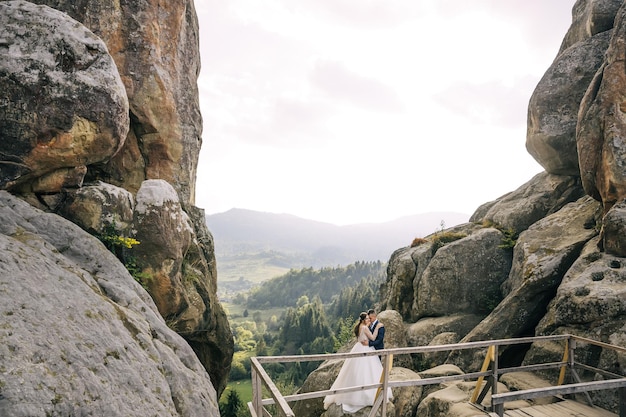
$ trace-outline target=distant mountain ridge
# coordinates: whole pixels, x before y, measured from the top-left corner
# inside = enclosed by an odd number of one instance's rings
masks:
[[[469,215],[455,212],[442,212],[426,213],[403,217],[386,223],[370,223],[341,226],[302,218],[288,214],[279,214],[235,208],[225,212],[206,216],[207,225],[214,237],[216,258],[218,265],[218,276],[220,270],[226,270],[231,262],[242,262],[243,258],[265,256],[269,262],[279,262],[281,266],[288,269],[293,268],[345,265],[357,261],[387,261],[395,249],[410,245],[414,237],[423,237],[441,229],[442,220],[446,228],[469,220]]]

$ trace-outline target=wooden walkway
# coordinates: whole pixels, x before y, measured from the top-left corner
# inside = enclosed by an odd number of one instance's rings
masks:
[[[613,345],[569,334],[469,342],[444,345],[407,347],[364,352],[266,357],[250,357],[253,400],[247,404],[252,417],[273,416],[265,406],[275,404],[275,414],[284,417],[296,417],[289,403],[314,399],[341,392],[350,392],[377,387],[383,395],[378,396],[370,412],[370,417],[378,415],[387,416],[387,393],[389,388],[436,385],[458,381],[477,381],[468,402],[476,406],[483,403],[490,391],[489,408],[476,407],[476,413],[467,414],[478,417],[617,417],[618,415],[597,407],[590,406],[591,400],[587,393],[594,391],[613,391],[618,397],[619,417],[626,417],[626,376],[575,361],[577,345],[587,348],[592,345],[611,352],[626,354],[626,347]],[[263,367],[263,363],[298,362],[342,360],[368,356],[380,356],[383,366],[380,383],[329,390],[302,392],[291,395],[283,395]],[[447,351],[471,350],[487,350],[481,371],[466,373],[400,380],[389,380],[394,355],[419,354]],[[560,343],[564,345],[562,359],[557,362],[540,363],[501,368],[499,362],[500,350],[515,345],[527,345],[541,343]],[[547,371],[558,371],[559,376],[555,386],[521,389],[499,393],[497,389],[501,376],[508,373]],[[515,401],[554,396],[563,399],[554,403],[506,409],[506,405],[513,407]],[[562,397],[584,393],[589,402],[583,403],[564,399]],[[589,381],[582,381],[577,370],[588,371],[600,377]],[[263,398],[263,389],[270,393],[270,398]]]
[[[538,405],[516,409],[505,410],[504,416],[511,417],[617,417],[617,415],[601,408],[588,406],[588,405],[572,400],[563,400],[558,402],[542,405]],[[489,413],[488,416],[497,416],[497,413]]]

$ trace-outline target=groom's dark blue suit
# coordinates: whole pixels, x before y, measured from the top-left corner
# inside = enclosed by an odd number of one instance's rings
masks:
[[[375,339],[376,340],[371,340],[368,342],[369,346],[373,347],[377,350],[378,350],[384,349],[384,341],[385,327],[383,326],[378,329],[378,333]],[[377,320],[372,323],[371,322],[370,330],[372,333],[379,321]]]

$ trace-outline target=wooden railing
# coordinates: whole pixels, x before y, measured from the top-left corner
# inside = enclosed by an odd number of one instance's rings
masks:
[[[332,394],[379,388],[377,396],[369,416],[374,417],[380,408],[382,417],[387,416],[387,388],[430,385],[457,380],[476,380],[476,387],[469,402],[486,412],[491,411],[502,417],[505,402],[523,399],[578,393],[585,393],[588,402],[592,404],[588,392],[606,389],[620,389],[619,417],[626,417],[626,377],[574,361],[577,343],[588,344],[626,354],[626,348],[608,344],[572,335],[554,335],[440,345],[387,349],[367,352],[307,355],[251,357],[252,389],[253,399],[248,405],[252,417],[273,417],[265,407],[274,404],[279,416],[288,417],[296,417],[288,403],[292,402],[322,397]],[[383,364],[383,371],[380,383],[290,395],[282,395],[263,367],[263,363],[305,362],[312,361],[341,360],[375,355],[380,356]],[[446,351],[456,351],[487,348],[485,360],[480,371],[463,374],[401,381],[389,381],[389,375],[393,356],[408,354],[419,354]],[[565,345],[562,360],[557,362],[502,368],[498,366],[498,352],[500,347],[551,341],[563,341]],[[514,372],[550,370],[559,370],[558,386],[517,391],[499,394],[497,390],[499,377],[503,374]],[[593,372],[611,379],[599,381],[582,382],[577,372],[577,368]],[[480,405],[488,392],[491,392],[491,405],[488,410]],[[567,371],[576,383],[564,384]],[[263,386],[267,389],[271,398],[262,398]]]

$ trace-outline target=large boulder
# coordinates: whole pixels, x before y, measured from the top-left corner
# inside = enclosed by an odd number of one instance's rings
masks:
[[[602,246],[607,254],[611,254],[620,257],[626,257],[626,200],[621,200],[620,202],[611,207],[604,217],[603,220],[603,227]]]
[[[608,45],[610,32],[603,32],[572,45],[559,55],[541,79],[531,97],[528,109],[528,115],[526,149],[548,173],[558,175],[579,175],[578,156],[576,144],[576,128],[580,103],[594,75],[603,62],[604,54]]]
[[[176,192],[170,184],[162,180],[146,180],[135,197],[125,189],[101,182],[66,193],[66,198],[58,210],[67,218],[71,219],[84,229],[106,241],[116,242],[118,237],[135,239],[136,243],[129,245],[110,245],[112,250],[120,257],[153,298],[160,313],[171,327],[180,333],[192,346],[209,372],[216,388],[220,392],[225,388],[234,347],[233,338],[226,315],[216,296],[216,267],[205,260],[213,256],[212,238],[199,219],[204,218],[204,213],[188,210],[189,214],[183,210]]]
[[[202,416],[219,414],[216,392],[206,371],[189,345],[166,325],[151,298],[101,242],[78,227],[57,215],[42,212],[5,192],[0,191],[0,320],[0,388],[0,415],[16,417],[36,417],[68,415],[132,416],[145,415],[172,416]]]
[[[105,44],[87,28],[65,14],[46,6],[38,6],[22,0],[0,2],[0,38],[3,50],[9,50],[0,61],[0,89],[3,93],[0,102],[0,153],[0,189],[19,189],[24,192],[49,193],[59,192],[62,188],[81,186],[89,164],[105,164],[117,153],[124,143],[129,127],[129,106],[124,86]]]
[[[470,222],[486,222],[495,224],[504,229],[511,229],[516,233],[520,233],[542,218],[559,210],[566,204],[575,201],[584,195],[579,176],[569,176],[553,175],[543,172],[537,175],[514,191],[504,195],[496,200],[481,205],[470,218]]]
[[[412,324],[408,325],[407,330],[407,342],[409,346],[418,346],[441,345],[457,343],[479,323],[486,316],[483,314],[454,314],[440,317],[429,317],[423,318]],[[418,354],[412,354],[414,369],[420,371],[424,369],[432,368],[445,362],[449,353],[447,351]]]
[[[146,277],[144,283],[169,325],[187,339],[209,371],[213,382],[219,393],[225,388],[234,350],[233,338],[227,317],[217,298],[217,275],[214,262],[209,261],[214,255],[213,241],[203,221],[204,212],[184,211],[173,187],[165,180],[146,180],[141,186],[137,194],[133,225],[133,236],[141,243],[134,248],[137,265]]]
[[[114,229],[119,236],[129,236],[133,221],[133,216],[135,205],[135,198],[130,192],[122,188],[103,182],[97,182],[74,190],[68,190],[64,195],[63,202],[59,204],[57,212],[90,233],[96,235],[102,235],[106,233],[108,227]]]
[[[594,35],[612,29],[616,14],[619,8],[622,4],[622,0],[577,0],[572,9],[572,23],[567,32],[562,42],[558,55],[571,46]]]
[[[414,286],[417,284],[433,255],[432,245],[420,245],[415,247],[408,247],[397,249],[391,256],[387,268],[387,279],[383,286],[383,292],[384,294],[381,309],[390,308],[399,312],[404,319],[412,321],[416,319],[413,309],[413,305],[415,296],[415,290]]]
[[[145,284],[152,295],[162,315],[168,319],[184,314],[184,310],[204,308],[195,302],[202,302],[200,297],[189,297],[185,290],[188,285],[193,286],[193,277],[184,277],[182,273],[182,261],[191,243],[193,229],[188,216],[182,209],[176,191],[164,180],[148,180],[143,183],[136,195],[136,207],[134,213],[134,224],[135,232],[132,237],[142,243],[133,248],[137,264],[146,275]],[[195,312],[188,314],[187,320],[200,319],[202,315]],[[198,324],[192,321],[186,327],[186,331],[196,328]]]
[[[419,282],[419,287],[415,294],[414,309],[417,317],[441,316],[460,313],[471,314],[485,314],[491,311],[501,299],[500,286],[507,276],[511,265],[511,253],[502,247],[503,233],[494,228],[483,228],[463,238],[446,244],[438,250],[424,271]]]
[[[175,188],[184,206],[195,204],[195,182],[198,158],[201,144],[202,120],[199,108],[197,80],[200,68],[198,23],[193,0],[163,3],[157,0],[133,0],[122,2],[104,2],[92,0],[33,0],[38,4],[44,4],[66,13],[87,27],[104,41],[116,64],[127,93],[131,113],[130,129],[123,147],[107,166],[91,167],[86,180],[102,179],[136,193],[145,179],[165,179]]]
[[[463,338],[462,342],[509,338],[532,335],[535,328],[545,313],[545,309],[559,285],[564,274],[576,260],[585,244],[598,234],[594,226],[600,208],[598,203],[589,197],[584,197],[579,201],[566,206],[558,212],[540,220],[520,235],[514,250],[514,260],[509,276],[502,286],[504,298],[492,312]],[[465,351],[451,354],[449,359],[464,369],[478,369],[484,357],[484,352]]]
[[[460,313],[487,315],[500,299],[500,285],[507,276],[510,268],[511,258],[509,250],[501,248],[504,237],[503,233],[496,229],[468,223],[426,237],[421,243],[413,247],[400,249],[393,254],[389,262],[387,278],[382,291],[382,308],[393,309],[399,308],[403,318],[413,322],[424,317],[434,317]],[[449,299],[454,299],[456,303],[449,303]]]

